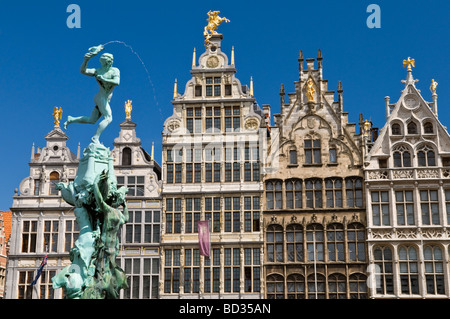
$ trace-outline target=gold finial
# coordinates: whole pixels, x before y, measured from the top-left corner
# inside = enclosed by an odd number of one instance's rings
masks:
[[[231,57],[231,65],[234,66],[235,64],[235,59],[234,50],[234,46],[232,46]]]
[[[364,136],[369,136],[370,130],[371,129],[371,125],[370,121],[366,120],[365,119],[364,126]]]
[[[205,26],[204,30],[205,42],[205,46],[206,46],[210,43],[210,39],[212,35],[217,34],[216,30],[221,23],[224,22],[229,22],[231,21],[226,18],[222,18],[217,15],[221,12],[219,11],[210,11],[206,14],[208,15],[207,22],[208,22],[207,26]]]
[[[412,67],[410,66],[415,67],[415,60],[410,58],[409,56],[407,60],[403,60],[403,67],[407,66],[407,70],[409,71],[413,69],[410,68]]]
[[[60,119],[62,118],[62,114],[63,112],[61,106],[58,110],[58,107],[55,106],[52,114],[54,117],[54,125],[55,127],[59,127],[60,125]]]
[[[193,68],[196,67],[196,51],[195,47],[193,51],[192,66]]]
[[[314,102],[315,100],[315,92],[314,83],[311,78],[309,78],[306,84],[307,85],[306,92],[308,100],[308,102]]]
[[[433,78],[430,86],[430,90],[431,90],[433,94],[436,94],[436,90],[438,83],[439,82],[436,82]]]
[[[126,119],[131,119],[132,103],[132,101],[131,100],[127,100],[125,103],[125,107]]]
[[[253,86],[253,79],[251,76],[250,83],[250,94],[253,98],[254,95]]]
[[[177,79],[175,79],[174,86],[173,100],[174,98],[175,100],[178,96],[177,87]]]
[[[151,160],[154,160],[154,142],[152,142],[151,156]]]

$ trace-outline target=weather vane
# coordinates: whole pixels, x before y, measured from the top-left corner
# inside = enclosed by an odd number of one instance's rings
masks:
[[[407,60],[403,60],[403,67],[407,66],[407,70],[409,71],[413,69],[410,68],[412,67],[410,66],[415,67],[415,60],[410,58],[409,56]]]

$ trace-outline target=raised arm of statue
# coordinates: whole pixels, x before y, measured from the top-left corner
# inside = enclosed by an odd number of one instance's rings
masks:
[[[82,74],[90,76],[95,76],[96,74],[96,69],[88,69],[87,66],[88,62],[91,58],[95,56],[104,49],[104,46],[103,45],[99,45],[99,46],[89,48],[89,52],[85,54],[83,63],[82,64],[80,70]]]

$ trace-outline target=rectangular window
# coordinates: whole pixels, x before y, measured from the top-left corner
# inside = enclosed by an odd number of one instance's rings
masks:
[[[390,225],[389,197],[389,193],[386,191],[375,191],[371,193],[372,205],[372,218],[374,226],[382,226],[380,225],[386,226]]]
[[[448,190],[445,190],[445,202],[447,217],[447,224],[450,224],[450,190],[446,189]]]
[[[437,190],[421,190],[420,193],[421,210],[422,216],[422,224],[427,225],[439,225],[439,207],[438,194]]]
[[[414,216],[414,210],[413,191],[395,191],[396,200],[397,220],[397,225],[415,225]]]
[[[320,164],[321,162],[321,141],[318,139],[312,140],[314,139],[308,139],[304,141],[305,157],[305,163],[308,164]]]
[[[43,251],[46,252],[57,252],[58,240],[59,221],[52,221],[46,220],[48,221],[44,221],[44,232]]]
[[[333,164],[337,163],[337,153],[336,148],[330,148],[329,151],[329,162]]]
[[[202,86],[200,85],[196,85],[195,88],[195,97],[201,97],[202,95]]]
[[[22,238],[22,252],[25,253],[35,253],[36,251],[37,228],[37,221],[23,221]]]
[[[231,96],[232,94],[232,86],[230,84],[226,84],[225,87],[225,96]]]
[[[119,177],[118,175],[117,179],[118,183],[117,188],[124,186],[128,187],[128,191],[127,196],[144,196],[145,184],[145,177],[143,176],[123,176]],[[169,173],[170,167],[169,169],[170,164],[168,164],[167,167],[167,174],[168,184],[171,176],[173,181],[173,170]],[[168,157],[169,155],[169,150],[168,152]],[[173,169],[173,166],[171,166],[172,168]]]
[[[79,232],[79,228],[78,223],[74,220],[66,220],[65,225],[65,240],[64,247],[65,247],[64,251],[66,252],[70,252],[70,251],[74,245],[75,242],[78,238]]]
[[[180,249],[165,249],[165,257],[164,280],[164,293],[179,293],[180,277]]]

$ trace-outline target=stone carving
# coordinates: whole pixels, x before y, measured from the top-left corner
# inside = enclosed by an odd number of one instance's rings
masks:
[[[259,121],[255,118],[251,118],[247,120],[246,120],[245,124],[245,128],[252,131],[257,130],[259,126]]]
[[[417,177],[420,178],[439,178],[439,173],[438,169],[420,169],[418,170],[417,171]]]
[[[374,171],[369,171],[368,175],[368,179],[374,179],[372,180],[383,179],[388,179],[388,171],[382,170],[378,170]]]
[[[210,56],[212,57],[209,57],[206,63],[206,66],[209,68],[217,68],[219,65],[219,61],[218,57],[214,56]]]

